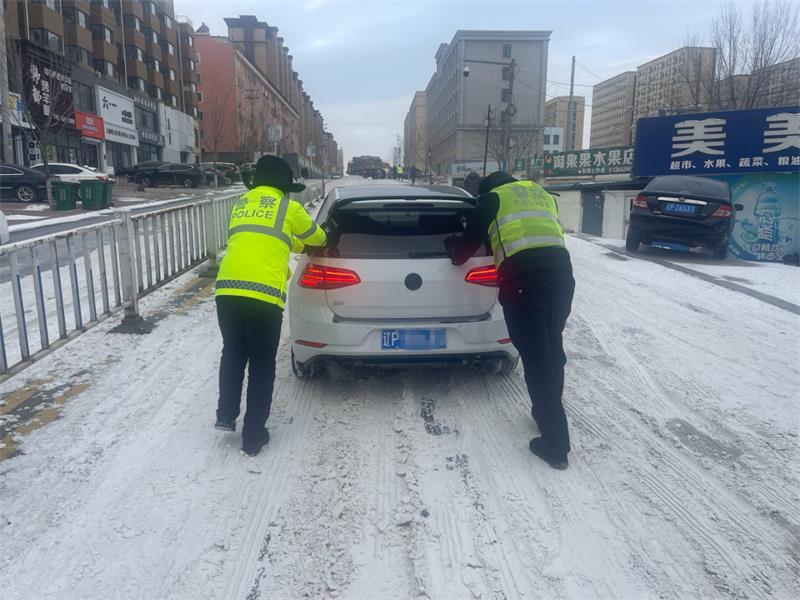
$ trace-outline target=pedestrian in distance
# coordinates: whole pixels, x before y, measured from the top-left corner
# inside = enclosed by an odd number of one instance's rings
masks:
[[[242,449],[247,455],[256,456],[270,439],[266,425],[271,408],[277,353],[286,298],[290,252],[301,252],[305,246],[324,246],[332,223],[317,226],[301,204],[289,198],[290,193],[304,191],[305,185],[294,182],[290,166],[280,157],[268,155],[258,159],[250,188],[232,209],[229,221],[227,251],[220,265],[216,283],[216,301],[218,321],[223,340],[223,346],[219,374],[219,396],[215,428],[234,432],[240,408],[245,367],[249,368],[246,400],[246,410],[242,430]]]
[[[416,168],[413,164],[411,168],[410,167],[410,172],[411,184],[414,185],[416,180],[417,170]]]
[[[473,212],[462,235],[449,238],[445,243],[452,262],[457,265],[465,263],[485,241],[488,235],[498,271],[499,296],[511,341],[519,352],[523,363],[525,379],[532,404],[532,415],[542,435],[529,441],[529,448],[533,453],[556,469],[567,469],[570,440],[567,420],[562,401],[566,357],[563,350],[562,335],[572,304],[574,285],[570,256],[565,246],[564,231],[558,219],[557,205],[552,196],[532,181],[520,181],[499,170],[483,179],[479,187],[479,207]]]

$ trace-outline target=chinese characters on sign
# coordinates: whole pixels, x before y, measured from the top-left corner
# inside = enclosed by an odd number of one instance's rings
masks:
[[[637,124],[636,161],[634,172],[637,176],[650,176],[681,173],[688,174],[722,174],[758,172],[800,171],[800,107],[788,108],[747,110],[695,115],[688,119],[686,115],[643,119]]]
[[[28,108],[34,121],[43,125],[53,125],[60,123],[74,126],[75,122],[73,106],[73,98],[71,74],[68,67],[61,68],[49,59],[40,57],[29,45],[23,45],[23,75],[25,90],[28,100]]]
[[[633,147],[617,147],[554,153],[544,153],[544,175],[554,177],[569,176],[612,174],[621,174],[630,173],[633,163]]]

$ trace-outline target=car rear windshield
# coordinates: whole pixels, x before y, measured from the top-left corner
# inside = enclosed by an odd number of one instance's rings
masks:
[[[409,258],[443,258],[447,256],[444,242],[447,237],[464,232],[468,213],[475,208],[459,202],[454,208],[431,205],[405,208],[402,202],[396,207],[389,203],[379,206],[359,207],[357,203],[332,211],[340,232],[330,240],[326,249],[320,252],[323,256],[342,258],[381,258],[386,259]],[[475,255],[486,256],[489,248],[482,246]]]
[[[670,176],[657,177],[647,185],[646,190],[648,192],[670,194],[677,194],[687,196],[694,196],[728,202],[730,201],[730,195],[729,188],[727,183],[710,179],[692,177]]]

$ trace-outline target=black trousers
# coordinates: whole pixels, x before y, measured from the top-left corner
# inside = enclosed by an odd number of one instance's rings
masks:
[[[273,304],[250,298],[235,296],[216,296],[218,323],[224,340],[219,375],[219,397],[217,417],[225,420],[237,418],[239,414],[245,367],[248,366],[247,408],[242,433],[245,439],[259,433],[265,426],[270,413],[275,375],[277,353],[283,316],[283,310]]]
[[[524,374],[532,405],[532,415],[538,425],[545,447],[554,454],[566,454],[571,450],[568,425],[562,402],[566,356],[563,349],[562,335],[571,307],[574,290],[574,280],[569,270],[549,270],[529,273],[519,277],[501,286],[499,298],[503,308],[510,338],[520,354],[524,369]]]

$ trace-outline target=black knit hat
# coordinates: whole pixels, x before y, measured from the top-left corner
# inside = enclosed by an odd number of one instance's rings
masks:
[[[307,187],[303,184],[295,183],[292,170],[288,163],[280,157],[272,155],[264,155],[257,161],[251,187],[266,186],[275,187],[286,193],[303,191]]]
[[[490,192],[495,188],[505,184],[519,181],[507,173],[502,171],[496,171],[485,177],[481,182],[479,188],[479,192],[481,195]]]

